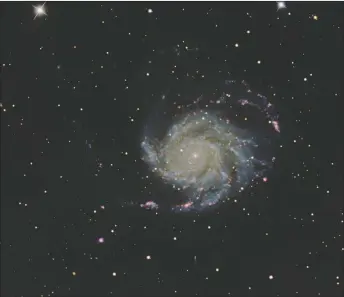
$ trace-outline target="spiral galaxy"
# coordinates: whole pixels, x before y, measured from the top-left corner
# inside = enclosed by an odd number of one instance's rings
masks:
[[[184,201],[178,204],[172,202],[171,208],[178,211],[201,210],[233,197],[256,179],[263,176],[264,172],[270,167],[271,160],[260,159],[255,153],[255,148],[259,147],[259,143],[255,137],[249,135],[248,131],[231,121],[230,114],[227,109],[232,109],[234,103],[242,108],[249,106],[259,112],[273,126],[275,131],[279,132],[278,122],[275,114],[270,112],[272,106],[265,97],[257,95],[255,101],[244,99],[234,93],[224,93],[215,100],[210,99],[204,101],[203,95],[190,104],[183,105],[185,111],[173,113],[171,123],[162,136],[146,133],[141,144],[143,151],[143,160],[149,165],[151,169],[164,183],[169,184],[174,188],[183,193]],[[226,87],[235,91],[235,81],[226,81]],[[251,92],[243,81],[240,85],[245,87],[246,91]],[[239,97],[233,99],[232,94]],[[181,109],[180,104],[177,109]]]

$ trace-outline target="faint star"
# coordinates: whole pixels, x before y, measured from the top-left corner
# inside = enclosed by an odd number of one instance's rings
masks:
[[[284,9],[286,8],[286,5],[284,1],[280,1],[278,2],[277,3],[277,10]]]
[[[47,12],[45,7],[45,3],[47,2],[45,2],[41,5],[35,6],[33,5],[34,10],[35,14],[34,20],[35,18],[36,20],[36,18],[44,15],[47,16]]]

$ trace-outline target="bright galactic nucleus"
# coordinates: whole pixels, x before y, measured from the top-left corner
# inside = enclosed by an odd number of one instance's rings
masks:
[[[175,211],[203,210],[235,197],[248,186],[258,179],[265,179],[266,171],[271,168],[274,161],[271,137],[275,134],[280,132],[278,117],[273,105],[267,98],[250,90],[246,83],[227,80],[211,94],[204,94],[191,100],[187,98],[170,98],[164,96],[161,100],[171,102],[161,105],[160,110],[156,111],[157,115],[146,126],[141,144],[142,150],[142,158],[162,183],[166,184],[178,192],[178,197],[177,201],[170,200],[170,208]],[[159,203],[154,198],[140,205],[146,208],[159,208]]]

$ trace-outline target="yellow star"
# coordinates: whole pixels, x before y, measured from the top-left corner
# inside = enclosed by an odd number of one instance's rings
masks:
[[[47,12],[45,7],[45,3],[47,2],[45,2],[41,5],[35,6],[33,5],[34,10],[35,14],[34,20],[35,18],[36,20],[36,18],[44,15],[47,16]]]
[[[286,8],[286,3],[283,1],[278,1],[277,4],[277,10],[284,9]]]

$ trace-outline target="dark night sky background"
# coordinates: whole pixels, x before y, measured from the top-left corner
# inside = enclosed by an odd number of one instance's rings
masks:
[[[167,3],[114,2],[84,3],[46,3],[48,16],[34,19],[33,2],[2,4],[1,12],[1,296],[295,296],[340,296],[343,292],[343,135],[342,131],[343,69],[343,2],[287,2],[287,8],[277,11],[275,2]],[[247,81],[254,90],[267,96],[280,114],[281,131],[275,153],[277,160],[267,182],[247,190],[237,203],[224,204],[213,211],[197,214],[179,214],[141,209],[139,204],[150,199],[153,192],[165,194],[140,158],[140,143],[144,126],[162,94],[193,96],[225,80],[229,72],[234,79]],[[105,243],[96,242],[102,236]]]

